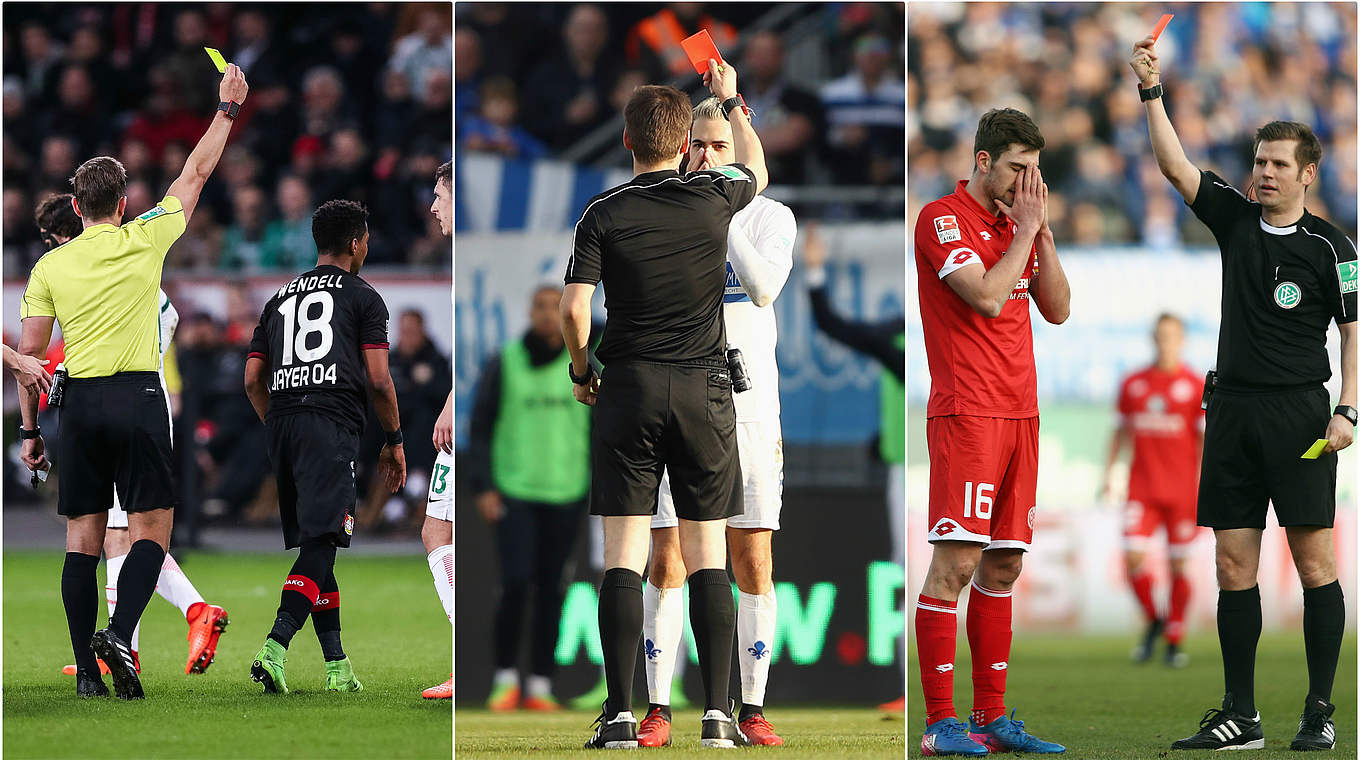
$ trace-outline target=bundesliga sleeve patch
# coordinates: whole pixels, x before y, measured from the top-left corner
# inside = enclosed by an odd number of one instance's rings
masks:
[[[741,180],[750,181],[749,176],[740,170],[732,166],[720,166],[709,170],[711,171],[732,180]]]
[[[1351,261],[1347,262],[1343,262],[1337,265],[1338,278],[1340,283],[1340,289],[1343,294],[1356,292],[1357,288],[1357,275],[1358,265],[1356,261]]]
[[[934,223],[938,239],[941,244],[961,241],[961,232],[957,223],[956,217],[951,215],[934,218]]]
[[[164,207],[157,205],[157,206],[144,213],[136,218],[136,222],[146,222],[158,216],[168,213]]]

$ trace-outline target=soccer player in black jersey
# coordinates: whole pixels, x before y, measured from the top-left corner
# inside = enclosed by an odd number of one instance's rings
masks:
[[[379,475],[390,490],[396,491],[406,479],[397,400],[388,368],[388,311],[380,295],[357,275],[368,252],[367,211],[359,204],[341,199],[325,203],[313,214],[313,233],[319,254],[317,267],[285,284],[267,302],[253,337],[245,372],[245,388],[255,411],[269,431],[270,455],[277,481],[285,548],[300,547],[299,555],[284,583],[276,620],[251,668],[251,676],[269,692],[287,693],[284,670],[288,643],[310,615],[325,658],[327,691],[362,691],[362,687],[341,647],[338,586],[334,572],[336,548],[350,546],[356,493],[354,470],[368,391],[387,437],[379,458]]]
[[[1294,122],[1271,121],[1255,134],[1252,180],[1258,201],[1250,200],[1214,173],[1200,170],[1186,157],[1164,108],[1157,59],[1150,36],[1135,45],[1130,64],[1140,80],[1140,95],[1146,104],[1151,141],[1159,168],[1218,241],[1222,256],[1223,281],[1216,381],[1210,382],[1196,522],[1214,529],[1219,593],[1217,619],[1227,692],[1221,709],[1208,711],[1197,734],[1173,743],[1172,749],[1252,749],[1265,747],[1261,721],[1254,703],[1254,659],[1263,619],[1256,577],[1268,503],[1273,503],[1278,523],[1284,528],[1304,592],[1303,626],[1310,691],[1291,750],[1326,750],[1335,747],[1334,706],[1329,703],[1345,622],[1344,602],[1337,575],[1333,538],[1337,453],[1351,444],[1356,417],[1356,247],[1342,232],[1304,209],[1305,193],[1317,177],[1322,147],[1308,126]],[[1332,375],[1325,339],[1332,320],[1339,327],[1342,377],[1339,406],[1333,408],[1324,384]],[[1327,440],[1318,457],[1302,458],[1318,438]]]

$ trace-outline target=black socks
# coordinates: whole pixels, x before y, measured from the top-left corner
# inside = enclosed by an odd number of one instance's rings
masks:
[[[328,541],[309,541],[303,543],[298,556],[284,584],[276,619],[268,637],[287,648],[296,632],[301,628],[321,597],[321,583],[333,575],[336,547]]]
[[[144,538],[133,543],[125,559],[118,578],[118,602],[108,627],[122,640],[129,641],[145,608],[154,594],[165,556],[165,551],[157,542]]]
[[[743,702],[740,708],[740,712],[738,718],[738,722],[744,721],[754,715],[763,714],[763,705],[753,705]]]
[[[329,662],[343,660],[345,656],[341,645],[338,585],[333,570],[320,587],[321,593],[311,612],[313,627],[322,649],[324,659]]]
[[[1326,585],[1303,591],[1304,604],[1303,623],[1306,657],[1309,676],[1309,694],[1329,702],[1345,625],[1345,607],[1342,589],[1338,580]]]
[[[1217,624],[1224,667],[1225,691],[1233,695],[1233,711],[1247,718],[1255,717],[1254,692],[1254,666],[1256,650],[1262,627],[1262,615],[1259,588],[1254,586],[1249,589],[1238,591],[1220,591],[1217,609]],[[1312,658],[1310,649],[1309,664],[1312,671]],[[1335,668],[1335,654],[1331,665]]]
[[[598,618],[604,662],[606,682],[609,696],[604,710],[606,719],[611,719],[620,712],[631,710],[631,702],[636,660],[639,652],[642,629],[643,604],[641,575],[626,568],[613,568],[606,571],[600,588]]]
[[[716,709],[727,715],[729,708],[729,684],[736,613],[729,577],[725,569],[710,568],[696,571],[689,576],[688,583],[690,594],[689,609],[705,694],[705,710]]]
[[[95,674],[99,673],[96,656],[89,645],[95,629],[98,607],[96,570],[100,557],[74,552],[66,552],[61,580],[61,593],[77,668]]]

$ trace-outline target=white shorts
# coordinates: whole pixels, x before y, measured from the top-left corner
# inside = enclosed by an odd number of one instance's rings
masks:
[[[428,496],[427,516],[451,522],[453,514],[453,454],[440,451],[438,455],[431,474],[430,485]]]
[[[728,519],[727,525],[734,528],[778,530],[782,501],[783,467],[782,434],[779,420],[760,422],[738,422],[736,426],[737,446],[743,481],[744,501],[744,513]],[[670,488],[668,473],[663,473],[659,491],[657,513],[652,517],[651,528],[676,527],[678,523]]]
[[[123,528],[125,529],[129,527],[128,514],[120,505],[115,492],[113,505],[108,513],[107,527],[112,528]]]

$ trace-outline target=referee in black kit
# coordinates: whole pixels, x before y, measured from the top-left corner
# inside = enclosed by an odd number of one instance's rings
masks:
[[[597,729],[586,748],[635,748],[637,723],[629,707],[642,629],[642,572],[648,560],[650,529],[663,468],[669,469],[685,568],[689,568],[690,609],[705,691],[702,744],[714,748],[747,743],[733,720],[728,694],[735,615],[726,564],[725,519],[743,512],[731,379],[726,362],[722,307],[726,278],[726,241],[732,214],[746,206],[768,183],[763,151],[736,87],[736,71],[710,60],[705,82],[720,100],[732,126],[736,164],[681,176],[677,169],[686,151],[692,115],[689,97],[671,86],[637,87],[625,108],[624,144],[633,152],[635,178],[592,198],[577,224],[561,307],[575,398],[594,407],[591,448],[591,514],[603,515],[605,572],[599,595],[599,622],[608,694]],[[593,291],[603,281],[607,319],[597,355],[606,368],[598,378],[587,354]]]
[[[1217,620],[1227,691],[1221,709],[1209,711],[1197,734],[1173,743],[1172,749],[1257,749],[1266,744],[1253,692],[1255,650],[1263,622],[1256,576],[1268,501],[1274,503],[1277,522],[1284,527],[1303,589],[1305,647],[1310,688],[1292,750],[1326,750],[1335,747],[1334,707],[1329,702],[1346,618],[1333,546],[1337,452],[1351,444],[1356,420],[1356,248],[1338,229],[1304,210],[1305,192],[1317,177],[1322,147],[1308,126],[1295,122],[1271,121],[1256,132],[1252,181],[1259,201],[1249,200],[1214,173],[1200,170],[1187,159],[1166,113],[1152,38],[1137,43],[1130,63],[1140,80],[1140,95],[1146,103],[1152,145],[1160,169],[1218,241],[1223,260],[1222,311],[1216,371],[1206,381],[1207,416],[1197,522],[1215,530],[1219,595]],[[1329,322],[1335,320],[1341,333],[1341,404],[1333,409],[1324,384],[1332,375],[1325,345]],[[1309,450],[1319,438],[1327,439],[1320,452]]]
[[[83,233],[47,253],[35,264],[21,302],[21,352],[39,358],[47,351],[54,322],[60,322],[65,340],[65,367],[70,377],[62,394],[62,427],[57,456],[63,467],[58,512],[67,518],[66,556],[60,585],[77,668],[77,693],[82,696],[107,696],[95,655],[108,664],[117,696],[128,700],[145,696],[127,643],[154,591],[169,541],[176,498],[172,480],[170,418],[159,376],[159,291],[164,257],[183,231],[216,164],[248,88],[240,68],[230,64],[219,85],[220,104],[207,130],[158,205],[127,224],[120,224],[126,209],[127,172],[117,160],[103,155],[84,162],[72,178],[75,212],[82,217]],[[99,601],[95,575],[114,489],[129,517],[131,547],[118,578],[118,603],[107,630],[94,631]],[[36,420],[38,396],[20,387],[22,459],[32,471],[49,466]]]

